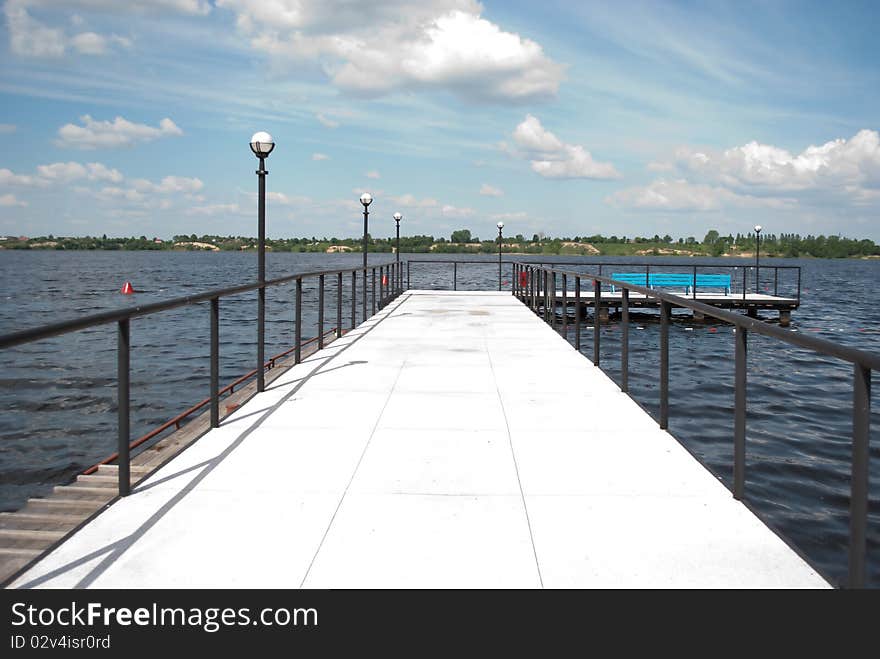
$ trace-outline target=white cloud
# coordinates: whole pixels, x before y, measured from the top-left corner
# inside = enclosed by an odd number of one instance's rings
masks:
[[[30,13],[30,9],[57,9],[58,3],[51,0],[8,0],[3,9],[9,31],[9,46],[13,54],[24,57],[60,58],[70,50],[83,55],[106,55],[112,52],[111,44],[129,48],[132,44],[131,39],[114,34],[107,36],[89,31],[68,35],[63,26],[46,24],[37,19]],[[169,0],[141,1],[124,3],[107,0],[66,0],[65,9],[78,6],[88,10],[107,11],[112,13],[152,11],[156,9],[184,13],[206,13],[210,8],[209,3]],[[71,17],[70,24],[77,29],[86,23],[82,16],[76,14]],[[49,10],[44,12],[48,16]]]
[[[339,122],[326,116],[324,113],[317,113],[316,116],[317,120],[323,125],[328,128],[336,128],[340,125]]]
[[[313,161],[320,161],[329,160],[331,157],[327,155],[322,153],[313,153],[311,157]]]
[[[380,174],[377,170],[372,170],[365,173],[365,176],[370,179],[377,179],[381,178]]]
[[[57,58],[64,56],[69,49],[88,55],[105,55],[111,52],[110,45],[114,44],[129,48],[132,44],[130,39],[116,35],[104,36],[91,31],[81,32],[69,36],[62,25],[51,26],[35,18],[31,13],[31,9],[44,10],[43,14],[50,15],[50,10],[59,8],[57,0],[7,0],[4,8],[10,39],[10,48],[14,55],[26,57]],[[116,0],[65,0],[64,9],[79,7],[85,10],[117,14],[121,13],[150,14],[174,13],[189,15],[203,15],[210,12],[211,6],[207,0],[129,0],[123,3]],[[70,19],[70,23],[75,29],[85,24],[85,18],[75,13]]]
[[[734,186],[782,190],[804,190],[814,188],[847,185],[861,187],[880,187],[880,132],[864,129],[849,139],[836,139],[819,146],[810,146],[796,156],[786,150],[754,141],[719,153],[707,151],[694,151],[685,147],[677,150],[674,165],[683,171]]]
[[[22,186],[41,185],[47,184],[44,180],[36,176],[16,174],[7,168],[0,168],[0,185],[18,185]]]
[[[117,183],[122,181],[124,177],[118,170],[110,168],[100,163],[88,163],[84,165],[73,161],[65,163],[61,162],[37,166],[37,172],[41,178],[54,182],[67,182],[84,178],[91,180],[109,181]]]
[[[169,118],[163,118],[156,127],[135,123],[118,116],[112,121],[97,121],[87,114],[80,118],[83,125],[66,124],[58,130],[58,138],[55,143],[59,146],[90,150],[100,148],[115,148],[129,146],[141,142],[148,142],[164,137],[183,135],[183,131]]]
[[[280,59],[315,61],[335,85],[348,91],[368,95],[379,95],[401,89],[442,88],[470,100],[500,102],[530,100],[555,96],[562,77],[563,67],[546,56],[539,43],[507,31],[481,17],[482,7],[476,0],[427,0],[417,3],[400,0],[353,3],[343,0],[218,0],[216,5],[235,11],[239,28],[250,37],[252,47]]]
[[[448,204],[441,207],[441,214],[446,217],[453,218],[464,218],[473,216],[476,212],[474,210],[468,207],[456,207]]]
[[[20,56],[43,57],[61,57],[65,51],[66,37],[63,30],[49,27],[32,18],[27,9],[29,3],[22,0],[7,0],[4,10],[10,38],[10,48],[13,53]]]
[[[523,156],[530,160],[532,170],[547,178],[570,178],[613,179],[621,176],[612,164],[595,161],[590,153],[583,146],[567,144],[545,129],[537,118],[529,114],[514,130],[513,137]],[[502,143],[501,148],[506,151],[510,150],[508,146]]]
[[[28,203],[23,201],[18,200],[13,194],[5,194],[0,196],[0,207],[24,207],[28,205]]]
[[[0,134],[10,134],[16,132],[17,126],[13,124],[0,123]]]
[[[139,192],[151,192],[163,194],[179,193],[190,194],[194,194],[200,191],[204,186],[203,182],[197,178],[193,178],[173,176],[166,176],[157,184],[145,179],[136,179],[130,182],[134,189]]]
[[[289,195],[279,192],[268,192],[268,199],[273,202],[283,205],[298,205],[311,204],[312,202],[311,198],[305,196]],[[251,194],[252,197],[256,198],[256,194]]]
[[[227,215],[240,215],[245,213],[238,203],[230,203],[228,204],[213,204],[189,208],[184,213],[189,216],[204,216]]]
[[[439,203],[436,199],[430,198],[418,199],[413,195],[408,193],[400,196],[391,196],[390,199],[398,206],[406,208],[420,208],[425,209],[438,207]]]
[[[103,36],[93,32],[85,32],[76,35],[70,39],[70,45],[78,52],[82,54],[97,55],[103,55],[107,53],[107,39]]]
[[[483,183],[479,191],[479,195],[497,197],[503,196],[504,192],[500,189],[485,183]]]
[[[606,202],[622,207],[628,207],[638,209],[676,211],[718,211],[728,207],[749,208],[790,208],[797,204],[791,199],[764,198],[738,194],[722,187],[691,183],[683,179],[672,180],[658,179],[647,186],[630,188],[616,192],[606,198]]]
[[[528,213],[524,211],[519,211],[517,212],[511,212],[494,214],[490,215],[490,219],[495,220],[509,221],[510,220],[520,220],[528,218]]]
[[[684,146],[677,149],[671,161],[652,163],[648,167],[653,171],[674,172],[678,182],[685,181],[694,189],[710,187],[735,193],[738,198],[763,199],[767,203],[791,204],[793,198],[803,203],[811,202],[862,205],[876,203],[880,198],[876,193],[880,190],[880,132],[865,129],[848,139],[835,139],[819,146],[809,146],[797,155],[778,147],[754,141],[722,151],[699,149]],[[634,202],[638,196],[629,195],[629,199]],[[660,186],[656,180],[651,186]]]

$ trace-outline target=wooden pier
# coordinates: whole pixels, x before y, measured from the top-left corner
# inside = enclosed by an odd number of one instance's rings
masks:
[[[114,498],[16,579],[11,587],[183,588],[188,587],[322,588],[459,587],[828,587],[827,582],[749,510],[614,383],[510,293],[407,291],[364,323],[276,376],[264,391],[230,413],[222,423],[134,484],[130,497]],[[559,410],[583,409],[576,425]]]

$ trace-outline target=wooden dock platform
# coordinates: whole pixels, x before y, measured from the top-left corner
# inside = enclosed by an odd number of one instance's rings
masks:
[[[826,581],[742,504],[612,381],[509,293],[408,291],[369,320],[285,372],[205,435],[137,483],[130,496],[113,501],[14,581],[11,587],[186,588],[595,587],[829,587]],[[602,414],[582,414],[575,426],[562,410],[602,410]]]
[[[761,293],[745,293],[699,292],[694,295],[674,292],[690,300],[695,300],[721,309],[746,311],[750,315],[755,316],[759,310],[778,312],[781,326],[789,326],[791,318],[791,312],[799,307],[799,299]],[[621,306],[623,295],[621,291],[612,292],[603,290],[600,294],[600,314],[603,319],[607,319],[609,312],[618,313]],[[640,293],[630,292],[628,302],[630,309],[659,309],[659,300]],[[574,314],[575,292],[569,289],[563,297],[563,290],[557,290],[553,299],[554,308],[559,312],[566,305],[570,314]],[[593,291],[581,291],[581,301],[583,312],[596,305]]]

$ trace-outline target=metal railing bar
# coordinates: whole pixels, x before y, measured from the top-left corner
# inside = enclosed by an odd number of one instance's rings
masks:
[[[117,371],[118,444],[117,451],[119,457],[118,482],[118,490],[119,496],[126,496],[130,494],[131,487],[130,478],[129,450],[130,438],[130,323],[129,319],[118,320]]]
[[[852,363],[859,363],[873,370],[880,370],[880,354],[867,352],[859,349],[841,345],[822,338],[810,336],[770,324],[756,318],[751,318],[734,312],[728,311],[691,299],[598,275],[590,275],[591,278],[661,301],[668,302],[674,306],[692,310],[738,327],[742,327],[752,332],[779,339],[787,343],[839,358]],[[568,271],[569,275],[584,275]],[[541,269],[545,274],[552,269]]]
[[[149,315],[185,306],[206,302],[215,297],[221,298],[257,290],[262,286],[270,287],[289,283],[298,279],[304,279],[326,274],[357,272],[363,268],[349,268],[339,270],[307,272],[290,275],[266,281],[265,284],[258,282],[220,289],[214,289],[205,292],[137,306],[132,308],[117,309],[13,332],[0,336],[0,349],[6,348],[56,336],[91,327]]]
[[[210,396],[135,440],[131,441],[128,446],[129,450],[137,448],[144,443],[156,437],[173,426],[179,428],[181,423],[187,418],[212,402]],[[217,391],[218,398],[227,393],[234,393],[235,388],[256,375],[258,369],[253,369]],[[99,466],[112,463],[118,460],[120,455],[117,451],[100,462],[85,470],[82,475],[88,475],[97,471]],[[295,346],[271,357],[264,365],[264,369],[273,368],[278,360],[295,351]],[[305,347],[319,339],[315,336],[302,342],[301,347]],[[338,328],[333,328],[327,331],[326,336],[332,335]]]

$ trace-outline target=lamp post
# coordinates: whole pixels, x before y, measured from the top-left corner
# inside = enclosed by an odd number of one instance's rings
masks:
[[[265,284],[265,200],[266,194],[265,179],[268,172],[265,168],[265,160],[273,150],[275,145],[272,137],[269,133],[260,131],[254,134],[251,139],[250,147],[255,156],[259,159],[259,168],[256,172],[258,179],[258,283]],[[265,286],[259,287],[258,304],[257,371],[257,391],[261,392],[265,390],[264,369],[264,340],[265,318]]]
[[[756,251],[755,255],[756,261],[756,293],[760,292],[759,267],[760,236],[762,229],[762,225],[757,225],[754,227],[756,234]]]
[[[403,217],[401,213],[397,212],[393,216],[396,223],[396,271],[397,275],[395,284],[395,288],[399,290],[400,278],[400,222]]]
[[[363,268],[364,272],[363,293],[363,317],[365,321],[367,317],[367,272],[368,250],[368,207],[372,201],[372,196],[367,191],[360,196],[360,201],[364,208],[363,214],[364,218],[363,241]]]
[[[502,289],[502,231],[505,224],[501,221],[497,222],[498,234],[498,290],[501,291]]]

